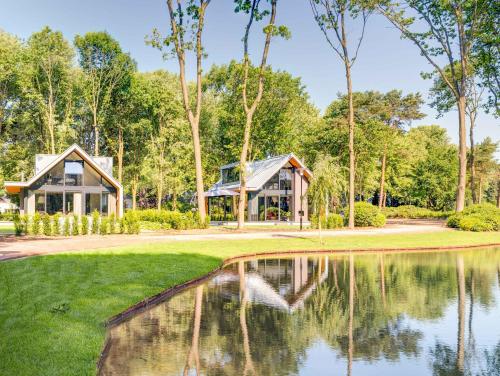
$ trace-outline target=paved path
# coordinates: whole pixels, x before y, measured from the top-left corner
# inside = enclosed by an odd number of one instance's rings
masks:
[[[80,236],[76,237],[44,238],[35,238],[7,236],[0,236],[0,261],[15,258],[69,251],[75,251],[116,247],[139,244],[194,241],[264,239],[317,237],[317,231],[306,231],[276,230],[269,231],[263,230],[257,231],[249,229],[245,232],[208,230],[194,233],[180,233],[168,234],[148,233],[137,235]],[[365,228],[353,230],[324,230],[322,235],[326,237],[345,236],[359,236],[381,234],[395,234],[449,231],[441,221],[391,221],[383,228]]]

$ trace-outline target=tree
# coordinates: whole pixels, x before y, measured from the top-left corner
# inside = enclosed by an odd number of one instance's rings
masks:
[[[475,158],[476,166],[475,168],[478,182],[477,193],[477,203],[481,203],[483,200],[483,194],[486,188],[490,185],[494,185],[498,180],[497,170],[498,166],[495,160],[495,154],[498,149],[498,143],[493,142],[490,137],[486,137],[481,143],[477,145],[476,152],[476,160]]]
[[[238,214],[238,229],[242,229],[244,225],[246,198],[247,194],[246,192],[247,166],[248,152],[253,119],[255,112],[262,99],[264,88],[264,77],[271,40],[273,36],[280,35],[286,37],[290,36],[288,30],[283,26],[276,27],[275,23],[277,7],[277,0],[269,0],[271,4],[271,12],[259,10],[260,0],[235,0],[236,7],[236,11],[242,11],[249,15],[243,39],[244,50],[243,65],[243,74],[242,91],[243,107],[246,115],[242,146],[241,150],[239,167],[240,183]],[[259,69],[257,93],[252,102],[249,99],[248,91],[250,63],[249,48],[249,38],[252,25],[254,21],[258,21],[269,14],[269,23],[265,26],[264,31],[266,36]]]
[[[86,104],[91,112],[94,137],[94,155],[98,157],[100,149],[100,130],[106,119],[112,106],[115,95],[129,83],[131,74],[135,69],[135,63],[128,54],[123,53],[118,42],[111,37],[107,32],[90,32],[82,36],[76,35],[74,43],[78,52],[80,65],[84,73],[83,78],[83,94]]]
[[[309,0],[316,22],[325,36],[328,43],[344,64],[349,108],[348,116],[349,136],[349,219],[348,225],[350,229],[354,229],[355,171],[354,133],[355,129],[351,69],[357,58],[359,50],[364,36],[365,26],[369,12],[362,6],[355,1],[347,0]],[[349,50],[349,41],[346,20],[356,18],[361,14],[362,26],[361,34],[355,46],[354,54],[352,56]],[[333,37],[330,35],[333,30]]]
[[[202,153],[200,141],[200,119],[202,107],[202,60],[204,52],[202,41],[202,37],[204,26],[206,9],[211,0],[189,0],[184,10],[179,0],[175,8],[172,0],[167,0],[168,12],[169,12],[171,32],[166,38],[162,38],[156,28],[153,32],[152,45],[160,50],[173,45],[173,49],[172,54],[176,56],[179,64],[179,75],[185,115],[191,126],[191,131],[195,164],[196,183],[196,187],[198,210],[201,222],[204,223],[206,215],[202,162]],[[194,49],[196,57],[196,92],[194,100],[195,104],[193,109],[186,77],[186,52]]]
[[[341,169],[335,159],[329,155],[319,157],[313,168],[313,176],[308,190],[308,194],[312,204],[318,217],[318,225],[320,242],[322,242],[321,229],[321,223],[331,199],[341,193],[345,185],[344,178],[341,172]]]
[[[25,72],[27,81],[24,86],[24,95],[32,121],[39,124],[42,131],[41,139],[47,153],[56,154],[57,134],[61,125],[66,118],[65,111],[70,111],[72,90],[71,69],[74,52],[71,46],[64,38],[61,32],[54,32],[49,27],[45,27],[39,32],[32,34],[27,42],[26,51],[26,68]]]
[[[465,203],[466,173],[467,164],[465,111],[466,107],[467,84],[470,73],[471,55],[472,48],[478,35],[478,26],[484,16],[488,11],[489,0],[476,0],[472,1],[456,0],[443,2],[438,0],[408,0],[401,2],[386,1],[377,5],[377,9],[401,32],[402,36],[412,41],[419,49],[421,53],[435,69],[433,73],[424,75],[424,77],[439,75],[453,94],[458,111],[459,119],[459,166],[455,209],[458,213],[463,210]],[[421,22],[416,23],[416,17],[408,15],[409,10],[415,13]],[[443,57],[447,62],[446,66],[439,65]],[[449,75],[446,71],[447,65],[449,69]],[[419,31],[413,31],[418,27]]]

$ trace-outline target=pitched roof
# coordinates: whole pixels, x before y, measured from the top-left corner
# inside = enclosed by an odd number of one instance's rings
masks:
[[[292,153],[289,154],[281,155],[251,162],[247,164],[247,190],[256,190],[261,189],[263,185],[273,177],[282,168],[289,162],[294,168],[303,168],[304,174],[309,180],[312,175],[311,171],[305,167],[305,165]],[[223,184],[221,180],[209,189],[212,190],[222,187],[229,189],[238,189],[240,185],[239,182],[235,182]],[[233,162],[235,163],[228,164],[221,167],[221,170],[238,166],[240,162]]]
[[[116,188],[121,188],[121,184],[112,176],[110,172],[106,171],[96,160],[83,150],[80,146],[73,144],[55,158],[50,158],[50,162],[46,164],[36,172],[34,176],[29,180],[25,182],[6,181],[5,186],[8,193],[18,193],[20,188],[29,187],[49,171],[58,163],[74,152],[77,154]]]

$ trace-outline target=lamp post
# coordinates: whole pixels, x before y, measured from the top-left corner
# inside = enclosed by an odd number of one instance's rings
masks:
[[[302,232],[303,228],[303,217],[304,213],[303,208],[303,168],[301,168],[299,169],[300,181],[300,209],[299,213],[300,217],[300,229]]]

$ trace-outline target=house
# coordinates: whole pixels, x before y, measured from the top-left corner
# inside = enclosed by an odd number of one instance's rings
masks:
[[[7,197],[0,197],[0,214],[14,212],[18,209],[17,205],[13,202]]]
[[[78,145],[74,144],[67,149],[61,154],[36,154],[35,159],[35,174],[30,180],[17,182],[5,181],[5,188],[8,194],[19,194],[19,209],[21,214],[33,214],[37,212],[52,214],[59,213],[64,214],[87,215],[96,210],[105,216],[113,213],[119,217],[123,214],[123,187],[112,175],[113,162],[111,157],[93,157],[88,154]]]
[[[297,222],[308,219],[308,208],[306,194],[312,174],[295,155],[291,153],[252,162],[247,164],[247,197],[246,220],[250,222],[263,221],[278,221]],[[220,180],[205,193],[208,212],[212,220],[219,221],[236,220],[237,206],[240,187],[239,176],[239,163],[237,162],[220,167]]]

